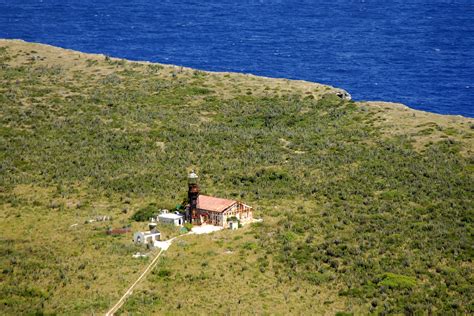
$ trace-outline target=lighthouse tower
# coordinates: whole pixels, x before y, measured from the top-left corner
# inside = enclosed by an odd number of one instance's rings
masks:
[[[186,221],[190,223],[196,224],[200,225],[200,219],[198,215],[197,209],[197,205],[199,193],[198,178],[197,174],[193,170],[188,176],[188,197],[189,207],[186,213]]]

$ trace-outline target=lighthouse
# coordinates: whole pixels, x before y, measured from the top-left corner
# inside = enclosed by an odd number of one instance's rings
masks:
[[[188,176],[188,196],[189,208],[186,213],[186,221],[190,223],[197,224],[201,224],[199,214],[198,216],[197,206],[199,194],[198,177],[196,173],[193,170]]]

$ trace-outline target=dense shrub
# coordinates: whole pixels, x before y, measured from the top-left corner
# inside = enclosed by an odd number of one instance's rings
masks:
[[[142,222],[149,221],[151,217],[155,216],[158,212],[158,210],[156,206],[156,204],[151,204],[146,207],[140,209],[131,216],[131,219],[135,221]]]

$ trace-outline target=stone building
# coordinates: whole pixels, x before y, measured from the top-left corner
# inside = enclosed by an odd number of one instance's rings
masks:
[[[185,217],[186,221],[194,224],[195,225],[208,224],[230,228],[235,228],[235,221],[239,222],[243,225],[253,220],[253,208],[245,204],[235,200],[226,199],[203,195],[200,196],[198,182],[197,184],[198,177],[193,171],[188,177],[188,199],[189,203],[186,209],[186,213]],[[234,222],[234,224],[229,223]]]

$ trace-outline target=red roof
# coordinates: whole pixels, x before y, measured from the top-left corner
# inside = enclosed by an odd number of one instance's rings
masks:
[[[212,197],[211,196],[199,195],[198,198],[197,204],[197,208],[203,210],[215,212],[222,212],[234,204],[238,202],[237,201],[220,198]]]

